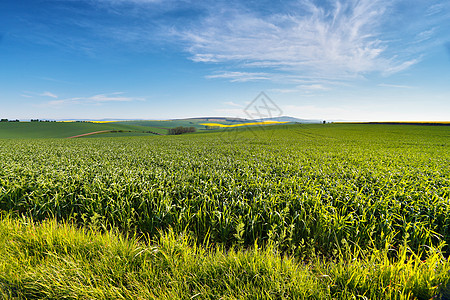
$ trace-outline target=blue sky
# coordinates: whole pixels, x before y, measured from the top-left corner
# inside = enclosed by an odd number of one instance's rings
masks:
[[[216,1],[132,0],[5,0],[0,2],[0,118],[36,119],[160,119],[205,116],[245,116],[243,109],[263,90],[281,109],[285,115],[303,118],[334,120],[436,120],[450,120],[450,2],[442,0],[347,0],[293,0],[289,1],[243,0]]]

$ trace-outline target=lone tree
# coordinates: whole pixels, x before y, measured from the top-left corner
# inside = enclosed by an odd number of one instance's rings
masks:
[[[178,126],[180,127],[170,128],[169,131],[169,135],[179,135],[185,133],[189,133],[194,132],[196,131],[195,127],[186,127]]]

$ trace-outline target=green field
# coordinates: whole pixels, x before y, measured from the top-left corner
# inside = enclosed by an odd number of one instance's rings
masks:
[[[208,122],[215,122],[226,125],[230,125],[249,122],[246,120],[241,120],[221,118],[193,118],[191,119],[157,120],[114,121],[100,122],[91,121],[51,122],[0,122],[0,139],[5,138],[11,139],[34,138],[66,138],[89,133],[108,130],[114,132],[97,134],[82,137],[111,137],[134,136],[146,136],[157,134],[168,134],[168,129],[180,126],[187,127],[194,127],[197,131],[202,132],[207,131],[205,126],[200,124]]]
[[[213,121],[219,123],[228,125],[233,124],[245,123],[247,121],[243,120],[239,121],[240,120],[221,118],[193,118],[191,119],[176,119],[172,120],[140,121],[123,121],[119,123],[123,124],[132,125],[157,127],[166,128],[171,128],[179,126],[190,127],[194,127],[198,129],[198,130],[205,129],[205,126],[200,124]]]
[[[22,139],[0,139],[0,209],[3,213],[0,225],[0,290],[5,298],[92,299],[429,299],[449,296],[450,265],[448,259],[450,236],[450,129],[444,126],[330,124],[326,125],[282,125],[222,132],[212,132],[175,136],[146,136],[75,139]],[[54,125],[59,137],[65,137],[69,125],[77,132],[79,123],[48,123]],[[95,131],[118,124],[88,124],[90,130]],[[136,122],[120,126],[145,126]]]
[[[156,132],[162,134],[166,134],[168,130],[162,128],[129,124],[120,122],[102,123],[80,122],[0,122],[0,139],[4,138],[11,139],[42,138],[65,138],[87,133],[108,130],[118,131],[112,136],[131,135],[141,135],[146,133],[146,135],[154,135],[151,133],[146,132],[149,131]]]

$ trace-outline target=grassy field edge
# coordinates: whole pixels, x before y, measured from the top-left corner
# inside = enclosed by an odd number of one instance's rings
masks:
[[[7,215],[0,218],[0,296],[5,299],[218,299],[422,299],[440,298],[445,299],[449,296],[447,285],[450,278],[450,263],[442,255],[438,249],[430,248],[424,259],[409,251],[407,245],[398,250],[398,259],[390,259],[389,248],[349,254],[343,250],[339,258],[332,261],[324,261],[319,258],[304,262],[280,255],[271,245],[262,248],[254,247],[228,250],[212,245],[197,246],[187,235],[177,235],[169,231],[147,244],[132,237],[126,237],[110,231],[102,233],[92,229],[76,228],[66,223],[58,223],[54,220],[35,223],[25,218],[13,218]]]

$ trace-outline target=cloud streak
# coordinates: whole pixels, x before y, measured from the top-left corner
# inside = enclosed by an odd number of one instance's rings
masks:
[[[314,91],[325,91],[330,89],[330,88],[325,86],[321,84],[311,84],[307,85],[299,85],[298,87],[303,90]]]
[[[238,63],[240,67],[251,67],[268,68],[296,73],[305,72],[312,76],[326,76],[332,78],[347,76],[354,76],[371,72],[395,73],[406,69],[418,62],[418,58],[401,58],[388,54],[388,42],[382,40],[380,28],[388,7],[387,2],[378,0],[336,1],[329,7],[321,6],[310,1],[303,0],[297,2],[294,11],[261,17],[251,12],[232,10],[225,14],[211,15],[196,26],[178,33],[189,45],[187,51],[192,54],[191,59],[196,62],[223,63],[231,62]],[[421,38],[428,38],[433,32],[426,32]],[[215,75],[208,78],[228,78]]]
[[[110,102],[123,102],[140,101],[144,101],[144,98],[128,97],[122,96],[123,92],[115,92],[117,93],[104,94],[100,94],[88,97],[76,97],[63,99],[53,100],[46,103],[47,105],[52,106],[58,106],[72,104],[102,104]]]
[[[241,82],[254,81],[269,80],[271,79],[270,74],[266,73],[258,72],[239,72],[233,71],[235,72],[223,72],[216,74],[206,76],[206,78],[212,79],[219,78],[229,79],[232,82]]]
[[[41,96],[54,98],[58,98],[58,96],[50,92],[47,91],[39,95]]]
[[[230,106],[242,108],[243,108],[245,107],[241,104],[236,103],[232,101],[227,101],[229,102],[224,102],[223,104]]]
[[[405,89],[409,89],[413,88],[412,86],[404,85],[388,84],[382,83],[377,85],[381,87],[396,88]]]
[[[33,96],[45,97],[56,98],[54,99],[58,98],[58,96],[51,92],[47,91],[40,93],[30,92],[24,91],[23,94],[21,94],[22,97],[29,98],[33,98]]]

